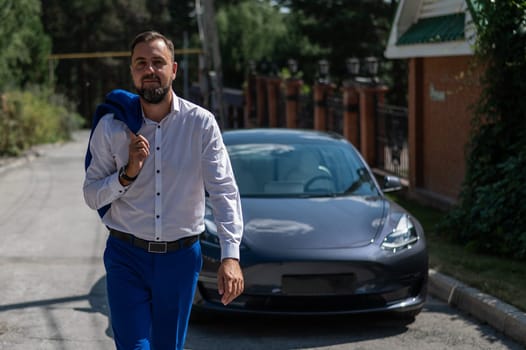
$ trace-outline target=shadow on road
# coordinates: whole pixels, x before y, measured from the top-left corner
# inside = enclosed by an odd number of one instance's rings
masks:
[[[108,324],[105,332],[107,336],[113,338],[113,335],[111,327],[111,323],[109,315],[109,307],[107,302],[106,291],[106,278],[104,274],[94,285],[87,296],[89,302],[90,308],[76,308],[75,310],[86,312],[95,313],[100,313],[107,317],[108,321]]]
[[[186,346],[193,350],[216,349],[209,344],[218,344],[217,349],[222,349],[220,345],[236,344],[232,341],[240,338],[243,344],[238,349],[302,349],[324,347],[340,344],[345,344],[372,339],[386,338],[398,335],[406,332],[412,320],[405,320],[382,314],[383,315],[323,316],[289,316],[285,317],[269,316],[229,315],[220,315],[205,321],[191,321]]]
[[[407,331],[411,320],[403,320],[385,315],[329,316],[319,317],[259,317],[247,315],[217,315],[205,322],[191,322],[185,348],[196,350],[213,349],[210,344],[217,344],[219,349],[226,345],[238,342],[258,342],[241,348],[262,349],[270,349],[274,345],[287,343],[287,349],[299,349],[319,347],[356,342],[371,339],[386,338],[398,335]],[[106,296],[106,280],[104,275],[94,284],[89,293],[85,296],[89,302],[90,308],[77,308],[78,311],[99,313],[107,317],[108,321],[106,332],[107,337],[113,337],[110,321],[109,312]],[[268,343],[257,341],[258,339],[268,339]]]

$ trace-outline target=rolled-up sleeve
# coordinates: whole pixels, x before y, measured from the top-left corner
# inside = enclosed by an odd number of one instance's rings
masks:
[[[87,167],[83,187],[84,198],[87,205],[93,209],[98,209],[107,205],[120,197],[126,192],[127,188],[121,185],[118,179],[118,170],[117,165],[111,151],[109,139],[111,136],[108,131],[108,119],[111,115],[104,116],[94,130],[88,146],[92,157],[89,166]]]

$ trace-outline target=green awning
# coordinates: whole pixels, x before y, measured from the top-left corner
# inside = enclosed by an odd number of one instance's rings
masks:
[[[397,45],[406,45],[413,44],[432,43],[452,41],[464,39],[465,17],[464,13],[455,14],[435,17],[421,19],[410,27],[397,41]]]

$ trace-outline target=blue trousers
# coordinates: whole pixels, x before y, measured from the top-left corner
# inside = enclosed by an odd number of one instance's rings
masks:
[[[118,350],[183,350],[192,303],[199,273],[202,266],[201,248],[198,241],[190,247],[163,254],[151,253],[110,236],[107,241],[104,257],[106,272],[107,293],[110,310],[110,317],[116,346]]]

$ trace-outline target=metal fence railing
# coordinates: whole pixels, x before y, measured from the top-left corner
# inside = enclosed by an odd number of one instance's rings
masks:
[[[375,156],[371,166],[379,170],[407,179],[409,175],[408,119],[408,112],[407,108],[383,104],[377,104],[376,111],[375,128],[376,132],[375,139]],[[226,128],[244,128],[245,99],[242,91],[238,90],[225,88],[223,92],[223,104]],[[343,134],[343,121],[345,109],[341,93],[336,92],[329,95],[322,101],[325,109],[325,127],[327,131]],[[312,93],[298,95],[298,109],[296,119],[297,128],[310,129],[314,128],[313,118],[314,110],[314,103]],[[276,111],[275,122],[277,127],[286,127],[285,119],[287,98],[281,88],[276,90]],[[256,122],[256,125],[263,127],[269,126],[269,118],[266,104],[257,107],[257,100],[253,99],[254,105],[250,114],[249,118]],[[192,87],[190,99],[198,103],[203,102],[197,87]],[[355,127],[357,134],[357,147],[360,143],[360,118],[357,118],[357,123]],[[255,119],[258,107],[262,108],[260,120]]]
[[[343,112],[344,108],[343,101],[343,97],[341,93],[332,93],[327,99],[327,129],[331,131],[335,132],[339,134],[343,134]]]
[[[404,178],[407,178],[409,174],[409,158],[408,135],[408,112],[406,108],[388,105],[378,105],[376,116],[376,162],[375,167]]]

